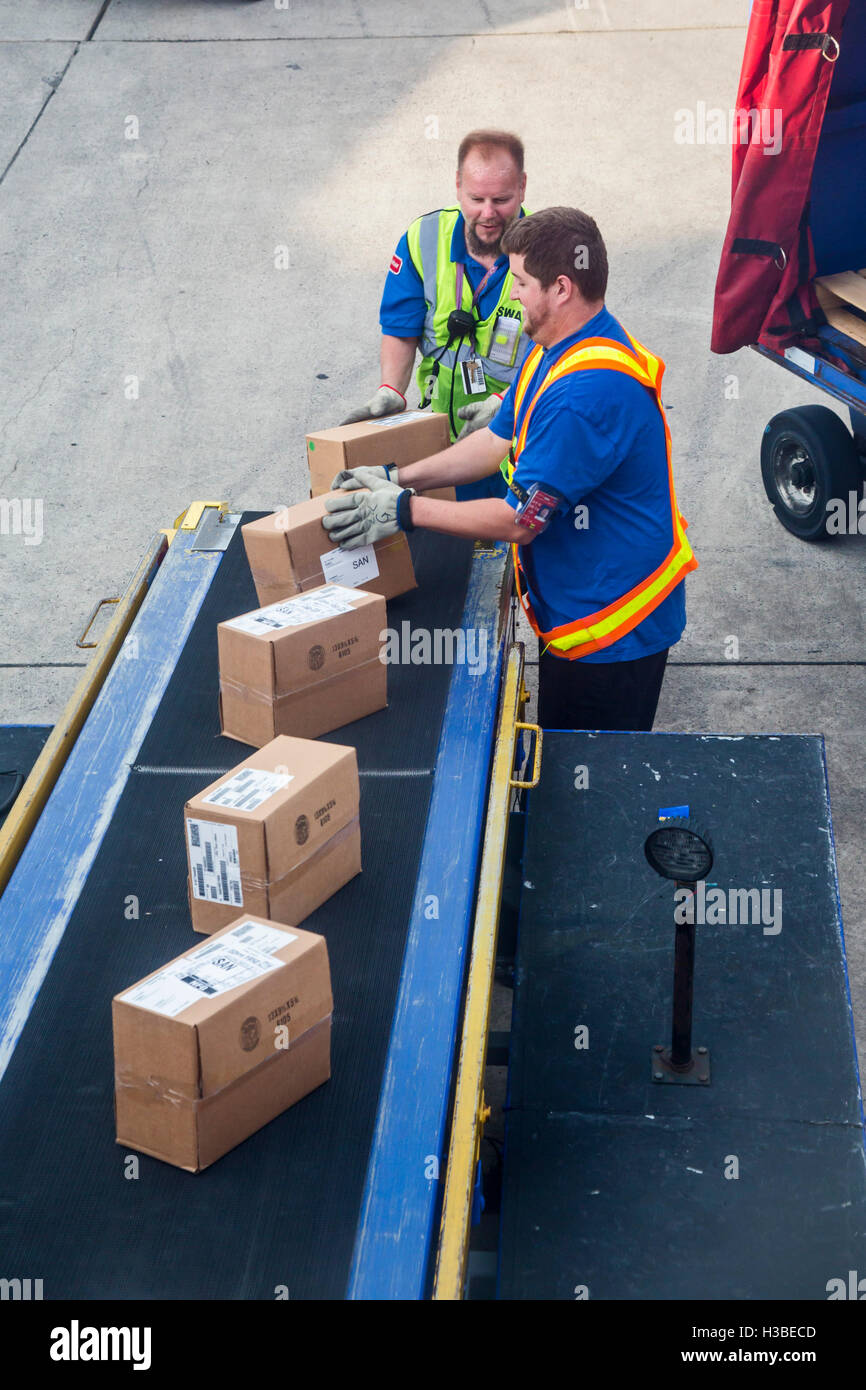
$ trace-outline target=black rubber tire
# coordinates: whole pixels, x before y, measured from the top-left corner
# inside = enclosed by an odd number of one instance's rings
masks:
[[[833,538],[827,527],[827,504],[830,499],[841,498],[847,507],[850,491],[860,492],[862,471],[853,435],[838,415],[825,406],[810,405],[784,411],[774,416],[765,428],[761,448],[761,471],[766,494],[783,526],[800,539],[812,542]]]

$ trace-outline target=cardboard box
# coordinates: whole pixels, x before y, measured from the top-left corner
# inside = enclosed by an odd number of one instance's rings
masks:
[[[289,932],[261,918],[244,915],[235,919],[206,943],[201,943],[115,997],[112,1004],[115,1066],[116,1141],[193,1172],[201,1170],[323,1083],[330,1077],[331,983],[325,938],[293,927]]]
[[[447,416],[427,410],[409,410],[382,418],[316,431],[307,435],[306,442],[312,498],[330,492],[333,479],[340,470],[364,466],[393,464],[399,467],[426,458],[450,446],[450,433]],[[454,487],[428,491],[423,495],[455,501]]]
[[[380,635],[387,624],[385,599],[364,590],[328,584],[218,625],[221,730],[228,736],[260,748],[280,733],[311,739],[387,706],[387,667],[380,659]]]
[[[361,870],[357,755],[354,748],[280,735],[188,801],[184,809],[189,879],[189,902],[194,930],[209,934],[227,925],[242,911],[287,924],[298,924]]]
[[[417,587],[407,537],[403,532],[354,551],[342,551],[321,525],[326,514],[325,497],[321,496],[281,510],[242,527],[244,543],[260,605],[264,606],[330,582],[364,589],[390,599]]]

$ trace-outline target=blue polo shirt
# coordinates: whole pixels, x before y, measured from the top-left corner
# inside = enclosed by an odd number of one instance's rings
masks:
[[[664,425],[652,391],[632,378],[608,369],[589,369],[566,376],[545,391],[534,410],[514,480],[527,489],[534,483],[548,484],[565,498],[545,531],[520,551],[531,602],[543,631],[606,608],[650,575],[665,558],[673,543]],[[658,652],[678,641],[685,627],[685,585],[682,581],[636,628],[609,646],[580,659],[600,663],[631,660]],[[628,346],[628,338],[618,321],[604,308],[579,331],[544,352],[524,398],[517,425],[551,365],[582,338],[607,337]],[[509,443],[513,434],[515,381],[489,428]],[[515,495],[507,493],[511,506],[519,505]]]
[[[416,337],[422,334],[427,308],[422,279],[412,261],[408,244],[408,235],[404,234],[399,241],[386,278],[380,309],[380,326],[383,333],[398,337]],[[465,236],[465,220],[462,213],[458,216],[451,239],[450,259],[454,262],[462,261],[465,267],[466,282],[472,294],[487,272],[487,268],[474,259],[467,250]],[[476,307],[481,318],[487,318],[494,310],[499,300],[503,283],[509,269],[509,257],[501,255]]]

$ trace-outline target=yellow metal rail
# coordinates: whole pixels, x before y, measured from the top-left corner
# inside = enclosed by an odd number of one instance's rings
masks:
[[[147,591],[152,573],[167,548],[167,538],[158,532],[153,538],[122,599],[116,601],[116,608],[93,656],[82,674],[58,722],[54,727],[0,830],[0,894],[5,887],[96,698],[107,674]]]
[[[518,719],[525,697],[523,686],[524,647],[516,642],[508,651],[494,754],[467,987],[435,1278],[432,1298],[439,1300],[459,1300],[463,1297],[474,1184],[483,1126],[490,1113],[485,1101],[483,1086],[511,792],[515,786],[536,786],[540,776],[541,730]],[[516,737],[520,729],[532,729],[537,734],[532,778],[525,782],[514,781],[513,772]]]

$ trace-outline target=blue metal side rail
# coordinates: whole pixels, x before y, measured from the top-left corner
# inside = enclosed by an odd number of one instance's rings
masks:
[[[347,1296],[352,1299],[399,1300],[422,1299],[428,1294],[445,1162],[450,1081],[455,1060],[462,988],[472,916],[506,631],[489,632],[490,615],[500,610],[507,548],[499,545],[476,553],[463,615],[463,629],[488,631],[486,670],[475,675],[467,664],[454,669],[437,758],[436,773],[381,1094]]]

